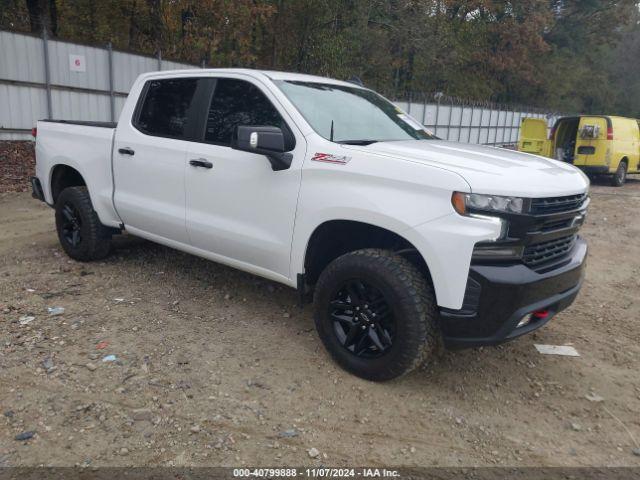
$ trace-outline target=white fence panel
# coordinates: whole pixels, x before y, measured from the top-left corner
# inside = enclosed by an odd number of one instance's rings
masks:
[[[43,89],[35,87],[28,87],[13,85],[0,84],[0,128],[30,131],[35,124],[35,120],[40,118],[41,112],[46,111],[46,93]],[[30,139],[30,135],[22,134],[18,132],[1,132],[3,133],[12,134],[12,138],[18,135],[23,135]],[[3,134],[0,138],[4,138]]]
[[[50,72],[50,77],[52,85],[58,85],[98,90],[109,90],[109,63],[107,50],[98,48],[64,42],[48,40],[48,44]],[[73,60],[77,61],[76,65]]]
[[[19,33],[0,31],[0,140],[15,139],[30,139],[30,131],[39,119],[48,118],[105,121],[117,120],[124,105],[125,97],[137,77],[142,73],[161,70],[199,68],[193,65],[113,50],[109,61],[109,48],[83,45]],[[47,79],[45,64],[45,46],[48,53],[49,83]],[[113,116],[111,104],[113,100]]]
[[[105,121],[117,121],[125,101],[125,97],[139,74],[152,71],[197,68],[198,66],[120,51],[111,51],[111,63],[109,49],[43,38],[31,35],[0,31],[0,139],[30,139],[30,130],[39,119],[48,118]],[[512,144],[517,141],[521,119],[525,117],[546,117],[538,111],[516,111],[498,106],[477,104],[444,97],[438,102],[431,96],[419,95],[410,100],[397,100],[396,104],[441,138],[465,143]],[[48,53],[49,79],[48,84],[45,64],[45,46]],[[550,126],[558,116],[546,115]]]
[[[395,103],[439,137],[444,139],[463,143],[509,145],[515,144],[518,139],[521,120],[527,117],[546,118],[549,129],[560,114],[543,114],[538,111],[529,111],[521,109],[506,109],[496,105],[476,103],[458,103],[449,98],[440,104],[436,102],[399,101]]]
[[[101,94],[79,92],[75,92],[60,90],[52,90],[52,105],[56,119],[67,120],[98,121],[109,121],[110,117],[110,100],[108,96]]]
[[[131,87],[138,76],[143,73],[158,70],[158,59],[150,57],[135,55],[127,53],[113,51],[113,58],[114,91],[119,92],[128,93]]]
[[[201,68],[199,67],[194,65],[182,63],[171,61],[164,61],[163,59],[162,64],[162,70],[173,70],[188,69]]]
[[[44,58],[42,40],[34,36],[14,34],[10,32],[0,31],[0,79],[28,82],[44,83],[45,79]]]
[[[126,97],[115,97],[115,114],[114,121],[118,121],[119,118],[123,108],[126,101]]]

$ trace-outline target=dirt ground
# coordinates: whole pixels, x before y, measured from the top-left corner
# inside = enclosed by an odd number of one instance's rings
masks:
[[[23,193],[0,193],[0,466],[69,465],[187,465],[478,466],[482,465],[573,466],[640,466],[640,301],[640,179],[636,178],[619,190],[602,183],[593,187],[589,217],[583,232],[590,246],[587,280],[575,304],[536,333],[499,347],[450,352],[407,377],[383,384],[370,383],[343,372],[328,358],[314,330],[310,306],[298,309],[294,291],[271,282],[128,236],[119,237],[115,251],[105,262],[82,264],[64,256],[55,235],[52,210]],[[581,357],[543,356],[532,344],[574,345]],[[64,307],[62,315],[49,315],[47,307]],[[15,440],[17,435],[35,431],[31,439]],[[113,354],[115,362],[102,361]],[[319,450],[313,459],[309,449]]]
[[[29,177],[35,174],[35,159],[34,142],[28,141],[0,141],[0,193],[11,192],[23,192],[30,191],[30,186]]]

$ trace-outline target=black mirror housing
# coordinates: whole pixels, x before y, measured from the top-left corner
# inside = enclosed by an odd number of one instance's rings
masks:
[[[291,164],[293,155],[285,151],[285,138],[281,128],[270,126],[244,126],[240,125],[235,128],[231,143],[231,148],[237,150],[259,154],[266,155],[272,166],[273,170],[283,170],[289,168]]]

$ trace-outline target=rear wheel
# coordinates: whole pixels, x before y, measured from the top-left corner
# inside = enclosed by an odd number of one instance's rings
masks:
[[[366,249],[345,254],[332,262],[322,273],[316,286],[314,302],[316,328],[323,343],[336,362],[349,372],[366,379],[377,381],[387,380],[406,374],[421,364],[435,349],[439,342],[439,333],[436,325],[437,313],[433,291],[421,272],[406,259],[389,251],[373,249]]]
[[[623,186],[626,180],[627,170],[627,164],[624,160],[620,162],[615,174],[613,175],[612,180],[612,185],[616,187]]]
[[[93,207],[86,187],[68,187],[61,192],[56,201],[55,210],[56,227],[60,243],[64,250],[71,258],[81,261],[99,260],[107,256],[109,252],[111,243],[111,231],[100,223],[98,216]]]

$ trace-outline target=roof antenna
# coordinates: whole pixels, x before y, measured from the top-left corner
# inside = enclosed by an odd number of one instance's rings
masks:
[[[330,141],[333,142],[334,138],[334,122],[332,119],[331,123],[330,134]]]

